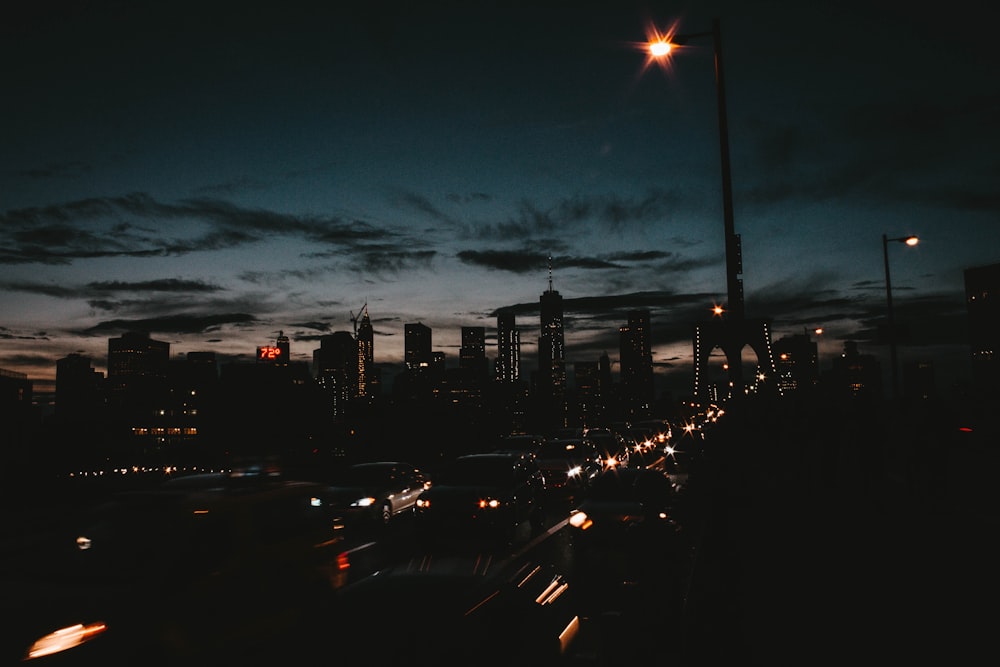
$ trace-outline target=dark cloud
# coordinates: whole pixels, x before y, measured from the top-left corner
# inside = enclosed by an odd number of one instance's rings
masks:
[[[46,180],[51,179],[74,178],[84,175],[92,170],[92,165],[81,161],[65,161],[67,162],[52,163],[33,169],[28,169],[17,171],[15,175],[34,180]]]
[[[452,203],[461,204],[476,202],[490,202],[494,200],[494,197],[488,194],[480,192],[474,192],[467,194],[462,194],[452,193],[447,195],[447,199]]]
[[[173,203],[159,202],[143,192],[117,197],[95,198],[42,207],[15,209],[0,214],[0,240],[6,250],[0,251],[0,263],[13,264],[26,263],[65,264],[80,258],[170,256],[236,247],[258,243],[278,235],[296,237],[318,244],[349,248],[360,242],[396,239],[396,234],[358,220],[345,220],[335,217],[300,216],[242,207],[217,199],[199,198]],[[209,228],[204,233],[188,238],[170,238],[153,234],[123,234],[123,229],[135,229],[126,223],[129,219],[148,220],[160,225],[171,220],[196,222]]]
[[[178,314],[167,316],[142,319],[120,319],[105,321],[77,332],[82,336],[108,335],[130,331],[143,331],[163,333],[190,334],[198,334],[214,331],[227,324],[243,325],[256,323],[258,320],[252,315],[244,313],[230,313],[226,314],[202,315]]]
[[[159,292],[213,292],[220,291],[224,288],[201,281],[178,279],[163,279],[131,282],[125,281],[115,281],[93,282],[87,284],[86,288],[99,292],[142,292],[146,291]]]
[[[435,220],[452,225],[456,224],[456,220],[451,216],[443,212],[436,206],[425,196],[410,192],[405,192],[400,195],[400,201],[407,206]]]
[[[357,253],[350,257],[348,263],[354,270],[366,273],[375,276],[382,276],[395,274],[408,269],[429,267],[438,253],[434,250],[417,250],[413,251],[397,250],[374,250]]]
[[[329,332],[331,328],[330,324],[326,322],[311,321],[313,322],[291,323],[289,326],[300,328],[311,329],[324,332]]]
[[[529,273],[544,269],[548,260],[547,256],[541,253],[512,250],[508,251],[494,250],[479,251],[473,250],[462,250],[455,255],[460,261],[466,264],[507,271],[520,274]]]

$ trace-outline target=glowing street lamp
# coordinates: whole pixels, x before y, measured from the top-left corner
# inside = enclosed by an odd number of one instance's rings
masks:
[[[883,233],[882,240],[887,304],[887,321],[890,350],[891,380],[891,394],[894,401],[898,396],[897,345],[893,309],[888,253],[888,242],[899,242],[911,247],[919,243],[918,236],[910,235],[902,237],[889,238]]]

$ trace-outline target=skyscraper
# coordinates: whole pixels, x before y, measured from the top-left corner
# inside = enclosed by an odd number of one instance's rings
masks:
[[[562,298],[559,292],[553,289],[551,259],[549,265],[548,289],[540,296],[540,333],[538,345],[538,385],[539,397],[550,411],[549,415],[558,426],[566,426],[566,369]]]
[[[461,331],[461,345],[459,359],[459,367],[468,371],[478,378],[484,378],[487,370],[487,362],[485,348],[485,327],[479,326],[462,326]]]
[[[651,348],[650,310],[634,310],[628,313],[627,325],[620,327],[620,369],[624,407],[630,417],[649,416],[655,396]]]
[[[321,338],[320,348],[313,351],[314,367],[317,383],[328,392],[331,414],[336,419],[341,419],[348,415],[351,401],[358,393],[358,345],[351,333],[346,331],[338,331]]]
[[[498,383],[507,384],[517,382],[520,378],[520,336],[515,324],[515,317],[513,313],[503,312],[497,315],[497,354],[495,366],[495,379]]]
[[[426,370],[430,368],[433,362],[431,329],[421,323],[406,323],[404,329],[404,357],[406,369],[412,371]]]
[[[169,367],[169,343],[152,339],[148,332],[126,332],[121,337],[108,339],[108,371],[107,384],[109,403],[113,408],[132,408],[142,410],[150,409],[164,398],[160,393],[165,393]]]
[[[374,335],[373,329],[366,304],[365,306],[357,329],[358,363],[358,396],[365,397],[371,394],[371,384],[374,378],[374,349],[373,345]]]

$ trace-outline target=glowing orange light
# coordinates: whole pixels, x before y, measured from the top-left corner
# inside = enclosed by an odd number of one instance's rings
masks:
[[[915,236],[910,236],[905,239],[905,244],[908,246],[916,246],[919,242],[919,238]]]
[[[720,305],[714,305],[712,309],[713,314],[717,316],[720,316],[725,312],[723,307]]]
[[[656,41],[649,43],[648,47],[650,55],[655,58],[660,58],[668,55],[672,48],[672,44],[666,41]]]
[[[651,66],[655,64],[665,71],[670,70],[673,52],[680,47],[672,42],[673,37],[677,27],[674,23],[664,32],[649,24],[646,29],[646,41],[631,43],[632,47],[646,53],[646,59],[642,69],[642,73],[646,72]]]

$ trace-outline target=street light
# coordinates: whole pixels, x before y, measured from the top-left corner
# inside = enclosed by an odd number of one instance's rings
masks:
[[[910,235],[902,237],[889,238],[883,233],[882,238],[887,305],[887,320],[890,351],[891,379],[891,395],[894,401],[898,396],[897,345],[893,309],[888,253],[888,245],[889,241],[903,243],[908,246],[916,246],[919,242],[918,236]]]
[[[711,31],[683,34],[673,34],[672,30],[663,35],[657,34],[646,43],[650,59],[659,60],[671,57],[675,46],[682,45],[693,39],[711,37],[713,41],[715,72],[722,180],[723,208],[726,244],[728,305],[729,317],[739,322],[745,318],[742,280],[738,277],[742,272],[741,247],[740,237],[735,233],[732,183],[722,50],[721,29],[720,20],[715,17]]]

